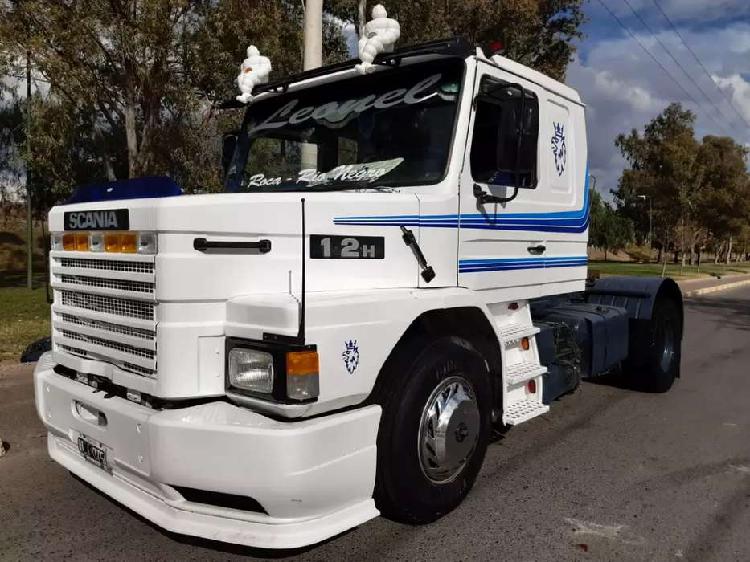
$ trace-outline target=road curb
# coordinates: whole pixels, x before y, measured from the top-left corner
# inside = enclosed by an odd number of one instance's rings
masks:
[[[743,280],[731,282],[731,281],[718,285],[685,291],[683,293],[684,297],[688,298],[736,288],[743,286],[750,285],[750,279],[743,279]]]

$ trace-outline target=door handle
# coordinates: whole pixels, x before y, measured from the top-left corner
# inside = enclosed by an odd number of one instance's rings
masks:
[[[543,254],[546,250],[546,246],[542,244],[537,245],[533,246],[528,246],[527,249],[528,252],[533,255],[539,255]]]
[[[244,241],[210,241],[205,238],[194,238],[193,248],[198,251],[204,252],[208,250],[232,250],[253,249],[257,250],[263,255],[271,251],[271,241],[266,239],[262,239],[256,242]]]

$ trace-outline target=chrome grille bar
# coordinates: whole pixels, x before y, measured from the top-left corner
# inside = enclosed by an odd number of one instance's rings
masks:
[[[153,262],[137,261],[110,260],[96,259],[56,257],[54,259],[59,266],[66,267],[84,269],[105,270],[112,271],[142,273],[148,273],[153,274],[155,269]]]
[[[148,320],[154,320],[154,303],[118,298],[95,294],[91,294],[69,291],[60,291],[61,299],[61,304],[68,306],[119,316]]]
[[[63,274],[59,276],[61,283],[69,285],[78,285],[90,287],[106,288],[121,291],[127,291],[131,292],[153,294],[154,292],[154,284],[140,281],[91,277],[87,276],[71,275]]]

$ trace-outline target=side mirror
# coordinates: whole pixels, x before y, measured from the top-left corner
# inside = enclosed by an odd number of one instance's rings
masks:
[[[239,133],[235,131],[233,131],[223,135],[222,152],[222,168],[225,177],[228,172],[238,143]]]

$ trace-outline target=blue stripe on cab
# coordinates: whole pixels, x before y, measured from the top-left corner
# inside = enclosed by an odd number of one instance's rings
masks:
[[[334,218],[334,224],[339,225],[376,226],[412,226],[436,228],[463,228],[481,230],[492,230],[579,233],[585,232],[589,225],[590,200],[588,166],[585,177],[583,208],[572,211],[559,211],[544,213],[531,213],[485,214],[477,213],[424,215],[356,216]]]
[[[489,258],[485,259],[463,260],[459,260],[459,272],[463,273],[497,271],[503,271],[560,267],[579,267],[586,266],[589,259],[585,256],[562,256],[560,257],[538,258],[507,258],[501,259]]]

